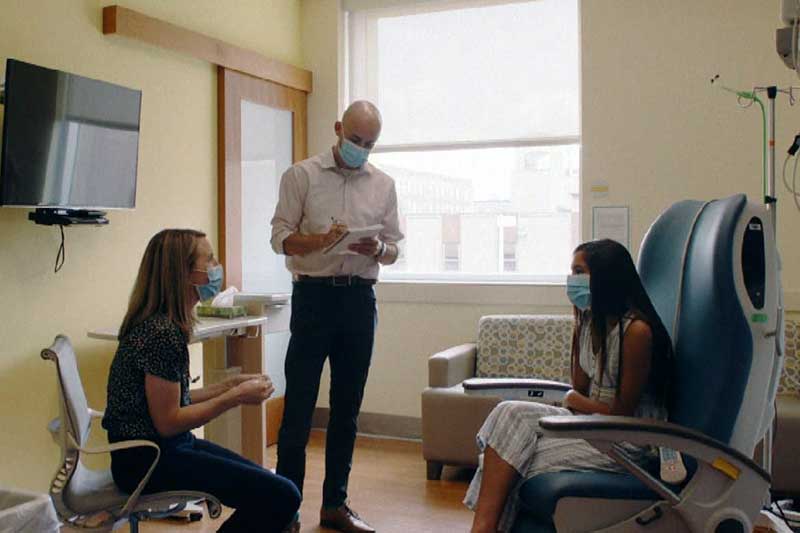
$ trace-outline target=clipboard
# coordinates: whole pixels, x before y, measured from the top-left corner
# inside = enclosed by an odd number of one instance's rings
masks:
[[[349,250],[348,248],[350,244],[354,244],[365,238],[377,236],[384,227],[380,224],[360,228],[350,228],[344,233],[334,242],[327,247],[322,252],[323,255],[342,255],[346,254],[357,255],[356,253]]]

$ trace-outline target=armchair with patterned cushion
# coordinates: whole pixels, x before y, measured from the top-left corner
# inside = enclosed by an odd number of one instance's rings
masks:
[[[573,323],[572,315],[490,315],[481,318],[478,325],[477,342],[459,345],[433,355],[429,360],[429,386],[422,392],[422,417],[423,455],[427,464],[427,476],[429,480],[439,479],[444,465],[477,467],[479,453],[476,442],[476,435],[492,408],[503,399],[516,399],[552,403],[558,402],[569,388],[570,354]]]

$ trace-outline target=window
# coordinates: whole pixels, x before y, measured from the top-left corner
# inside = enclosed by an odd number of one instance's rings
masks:
[[[384,270],[384,279],[479,281],[562,281],[579,237],[580,118],[578,0],[560,0],[460,2],[433,0],[386,8],[355,9],[347,13],[346,101],[365,98],[377,103],[384,117],[384,129],[370,161],[395,178],[406,237],[399,262]]]

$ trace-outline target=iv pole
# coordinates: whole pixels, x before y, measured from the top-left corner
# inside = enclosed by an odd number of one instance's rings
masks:
[[[777,200],[775,188],[775,102],[777,94],[777,86],[769,86],[767,90],[768,100],[767,127],[768,136],[766,164],[767,168],[767,188],[764,198],[765,206],[769,213],[772,224],[774,241],[777,249]],[[771,474],[772,470],[772,450],[773,444],[772,423],[771,421],[762,441],[762,461],[764,469]],[[779,294],[778,307],[778,320],[776,327],[780,329],[781,325],[782,303]],[[776,350],[778,347],[780,332],[776,331]],[[777,411],[773,414],[777,418]]]
[[[792,88],[781,90],[777,86],[759,87],[754,87],[752,91],[739,91],[720,85],[724,90],[736,94],[740,101],[747,100],[758,103],[764,111],[765,142],[764,159],[764,170],[765,176],[762,176],[762,191],[764,205],[769,214],[773,230],[774,245],[777,253],[777,201],[775,185],[775,146],[776,112],[775,103],[778,92],[787,92],[792,99]],[[773,440],[772,423],[770,423],[762,440],[762,467],[771,474],[772,468],[772,450]],[[776,331],[769,334],[775,337],[776,349],[776,356],[781,357],[780,340],[780,330],[782,322],[783,308],[780,280],[778,280],[779,288]],[[766,111],[761,100],[756,93],[766,91],[768,102]],[[767,495],[766,506],[771,505],[771,496]],[[712,84],[720,78],[718,74],[711,79]],[[780,256],[777,257],[780,273]]]
[[[768,137],[767,154],[767,188],[764,199],[766,209],[770,212],[773,231],[777,245],[777,200],[775,188],[775,102],[778,90],[777,86],[770,86],[766,88],[769,104],[768,103],[767,124]]]

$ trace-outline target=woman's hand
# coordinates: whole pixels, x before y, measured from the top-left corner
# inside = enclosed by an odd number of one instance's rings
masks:
[[[233,376],[232,376],[223,381],[223,384],[225,388],[224,390],[228,390],[232,389],[238,385],[252,379],[260,379],[272,382],[267,375],[261,374],[238,374]]]
[[[265,376],[247,380],[235,386],[233,390],[236,395],[237,400],[239,404],[253,405],[257,405],[269,398],[274,391],[274,387],[270,379]]]

